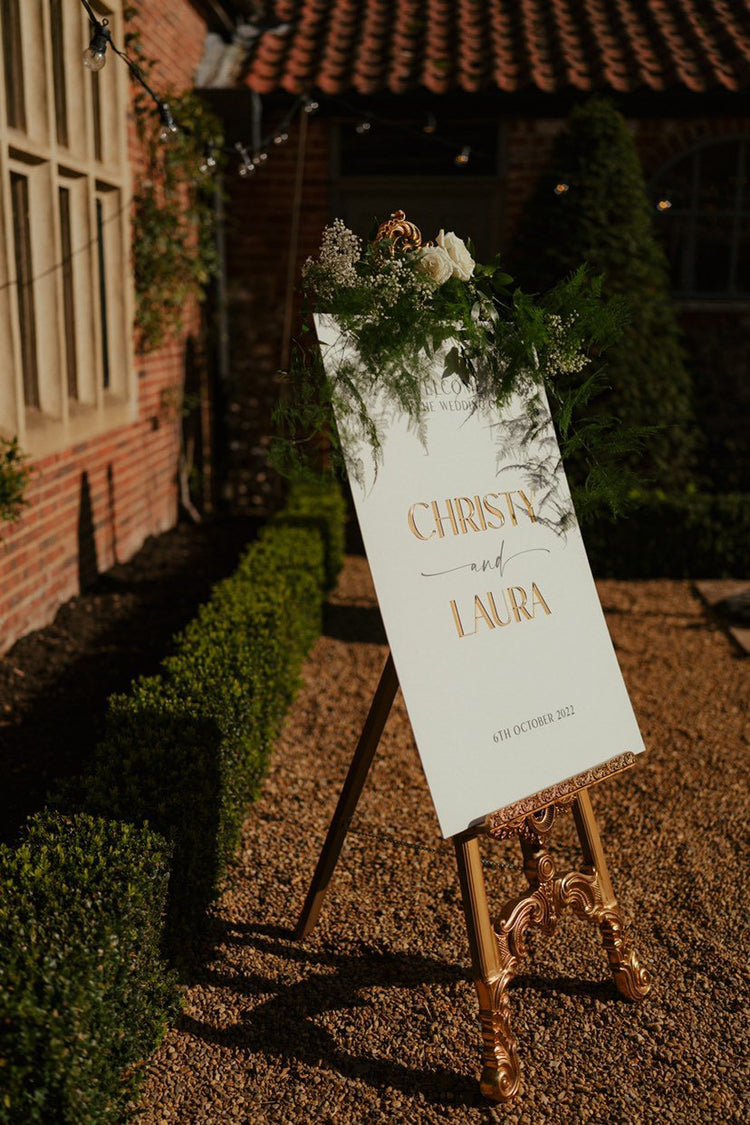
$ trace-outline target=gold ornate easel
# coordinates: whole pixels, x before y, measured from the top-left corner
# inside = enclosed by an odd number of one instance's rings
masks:
[[[517,1046],[511,1027],[509,986],[525,953],[525,934],[534,925],[549,935],[555,930],[560,913],[566,908],[598,925],[616,987],[628,999],[639,1002],[647,995],[652,981],[629,944],[609,876],[605,856],[587,787],[633,765],[634,755],[627,754],[489,816],[479,828],[453,836],[471,954],[473,976],[478,995],[483,1048],[481,1092],[492,1101],[503,1102],[512,1098],[520,1088],[520,1071]],[[393,659],[389,654],[346,779],[294,935],[301,940],[309,934],[316,923],[345,838],[399,685]],[[507,903],[493,923],[490,917],[479,847],[480,834],[499,840],[517,838],[520,842],[528,891]],[[582,852],[581,869],[558,875],[545,843],[559,815],[572,809]]]

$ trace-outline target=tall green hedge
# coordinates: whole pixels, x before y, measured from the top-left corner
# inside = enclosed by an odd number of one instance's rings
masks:
[[[159,951],[167,884],[167,853],[164,841],[147,829],[90,818],[43,812],[29,822],[19,847],[0,846],[0,1121],[9,1125],[98,1125],[121,1121],[138,1085],[141,1071],[136,1064],[152,1050],[179,1009],[176,981],[161,961]]]
[[[697,431],[692,405],[692,386],[684,365],[676,313],[670,297],[666,258],[653,232],[653,215],[633,137],[623,117],[604,99],[596,98],[574,109],[557,139],[548,169],[541,177],[510,250],[510,269],[526,289],[545,290],[585,261],[594,275],[604,275],[604,295],[624,297],[631,317],[621,339],[605,353],[606,381],[611,390],[592,403],[632,427],[657,426],[643,454],[632,457],[629,467],[654,487],[670,491],[682,490],[691,479]],[[581,476],[582,469],[574,462],[567,467],[573,480]],[[569,190],[557,194],[554,187],[565,182]]]
[[[656,493],[643,495],[636,500],[625,518],[615,520],[607,509],[591,514],[583,527],[583,535],[593,572],[600,577],[635,578],[715,578],[729,576],[742,578],[750,574],[750,494],[715,495],[692,493],[671,497]]]

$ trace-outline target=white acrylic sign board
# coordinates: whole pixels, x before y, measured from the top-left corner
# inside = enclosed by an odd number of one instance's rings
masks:
[[[436,362],[424,430],[420,438],[405,415],[391,414],[383,425],[382,457],[376,468],[369,444],[342,437],[348,462],[359,467],[349,475],[360,527],[400,685],[443,834],[447,837],[467,829],[485,816],[627,752],[640,753],[644,747],[609,636],[577,523],[561,533],[559,507],[570,510],[570,497],[551,423],[531,446],[508,448],[509,420],[523,414],[524,404],[517,400],[502,413],[472,410],[469,394],[457,378],[444,375],[442,363]],[[343,347],[335,321],[318,315],[316,325],[324,363],[330,374]],[[554,467],[551,495],[530,469],[536,459]]]

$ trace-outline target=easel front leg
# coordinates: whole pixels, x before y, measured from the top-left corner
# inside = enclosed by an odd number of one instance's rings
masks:
[[[390,650],[343,787],[295,932],[295,938],[300,939],[307,937],[316,923],[332,876],[380,739],[394,701],[399,684],[392,655]]]
[[[515,1095],[520,1085],[520,1069],[516,1042],[510,1029],[510,1007],[507,988],[511,976],[501,962],[498,944],[490,919],[478,840],[475,836],[459,835],[453,837],[471,954],[473,976],[478,996],[483,1052],[480,1086],[483,1096],[497,1102],[507,1101]]]
[[[610,967],[616,986],[622,995],[633,1001],[642,1001],[651,989],[651,975],[640,963],[627,938],[621,912],[615,897],[597,824],[588,791],[583,788],[576,796],[573,812],[584,859],[586,873],[595,885],[597,892],[595,900],[589,905],[574,895],[569,902],[574,911],[598,922]]]

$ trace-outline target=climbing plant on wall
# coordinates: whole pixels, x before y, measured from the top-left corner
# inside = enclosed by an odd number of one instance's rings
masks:
[[[166,132],[144,90],[136,83],[134,98],[135,119],[144,154],[144,165],[135,178],[133,216],[133,261],[136,295],[136,327],[139,350],[150,351],[161,345],[167,337],[180,332],[185,305],[192,299],[203,300],[218,263],[215,236],[216,171],[220,168],[223,139],[219,121],[199,96],[189,92],[166,98],[180,129]],[[145,76],[155,67],[155,61],[146,57],[134,21],[138,9],[132,6],[126,10],[128,52]]]
[[[16,438],[9,440],[0,437],[0,521],[17,521],[28,501],[24,498],[31,474],[26,455],[22,451]]]

